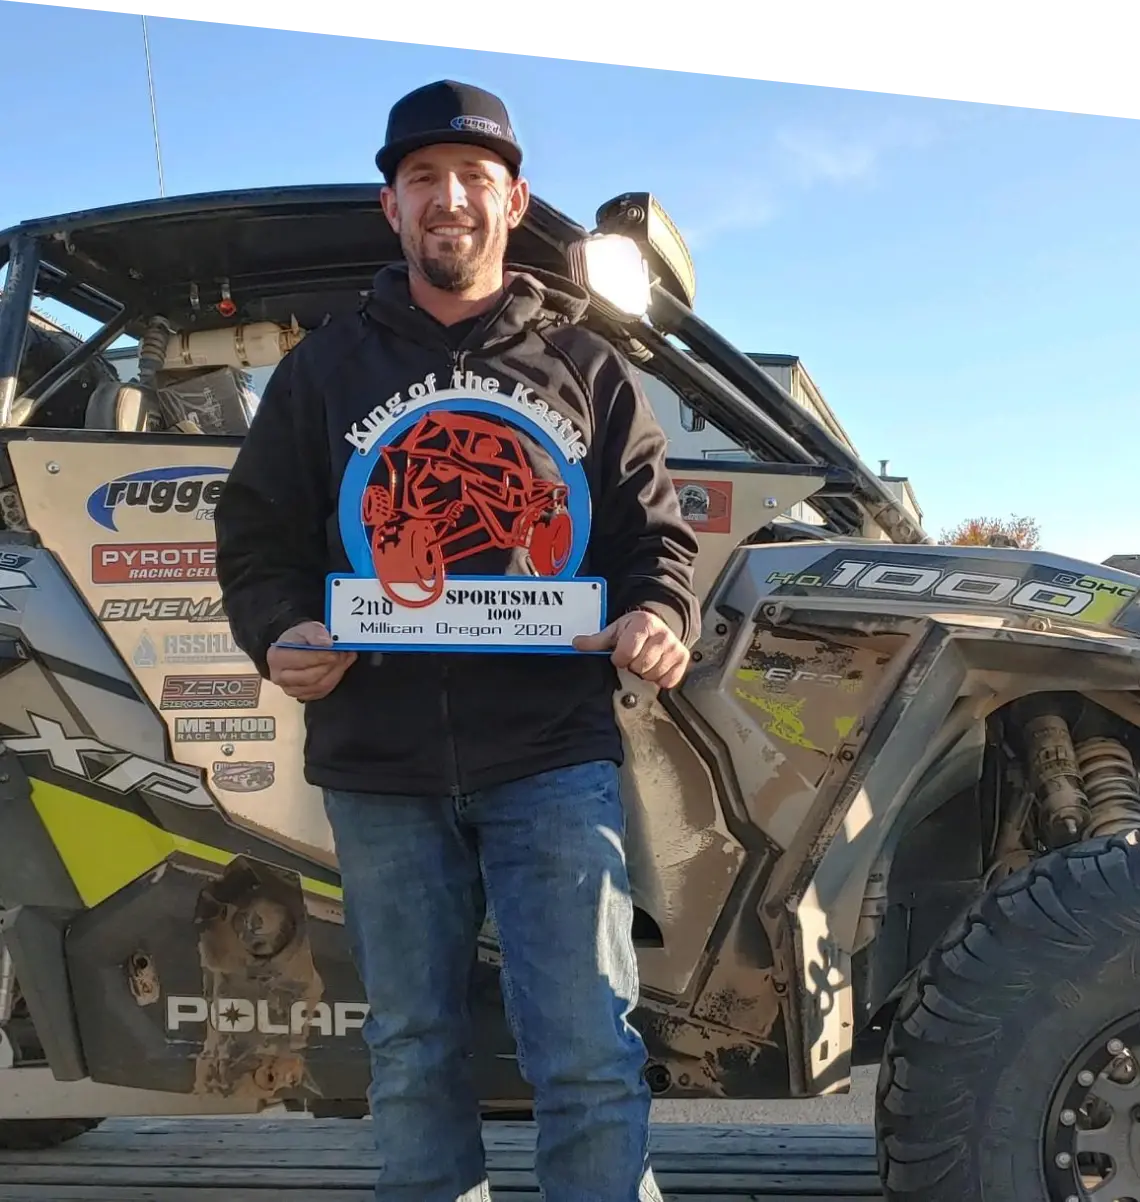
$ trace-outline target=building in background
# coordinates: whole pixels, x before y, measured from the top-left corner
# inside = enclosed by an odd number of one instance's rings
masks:
[[[691,411],[667,385],[645,373],[639,373],[646,392],[669,439],[669,457],[683,459],[732,460],[751,459],[751,455],[723,433],[708,425],[698,430],[691,429]],[[827,429],[832,436],[858,458],[863,458],[837,416],[797,356],[749,353],[748,357],[759,366],[801,406]],[[908,477],[887,474],[888,460],[880,460],[880,480],[921,527],[922,511]],[[818,525],[820,519],[808,502],[795,506],[785,517]]]

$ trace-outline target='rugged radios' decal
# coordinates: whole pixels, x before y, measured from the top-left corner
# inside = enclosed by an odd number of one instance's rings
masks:
[[[171,513],[190,516],[200,520],[212,520],[229,469],[215,466],[188,466],[150,469],[119,477],[97,488],[88,498],[87,511],[90,518],[106,529],[117,532],[117,515],[123,509],[160,517]]]

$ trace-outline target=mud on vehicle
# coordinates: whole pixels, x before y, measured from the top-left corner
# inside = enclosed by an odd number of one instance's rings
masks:
[[[852,1065],[880,1062],[876,1125],[887,1197],[917,1201],[1139,1199],[1138,1129],[1140,801],[1140,575],[1037,551],[934,545],[873,473],[754,362],[694,315],[694,271],[681,238],[652,196],[629,193],[601,207],[592,232],[538,200],[510,245],[511,262],[569,276],[592,292],[591,326],[744,452],[740,461],[671,461],[685,510],[698,535],[704,633],[685,684],[667,695],[625,676],[613,702],[626,737],[625,783],[642,992],[635,1019],[649,1047],[648,1083],[659,1098],[802,1098],[846,1090]],[[197,195],[32,221],[0,234],[8,274],[0,306],[0,868],[4,950],[0,978],[0,1142],[61,1141],[107,1113],[255,1110],[272,1103],[359,1114],[368,1082],[362,994],[345,945],[339,878],[319,797],[300,777],[301,709],[261,678],[231,640],[214,578],[212,510],[255,406],[244,372],[270,367],[329,315],[354,307],[379,266],[400,254],[369,185]],[[395,530],[383,490],[368,503],[377,573],[430,594],[460,527],[540,557],[543,571],[558,572],[568,538],[558,491],[521,473],[503,444],[499,484]],[[486,929],[475,981],[476,1069],[488,1114],[529,1107],[500,1002],[495,930]],[[457,480],[480,432],[459,421],[403,449],[425,480],[444,462]],[[99,327],[83,340],[32,314],[36,297],[61,303]],[[107,351],[122,336],[138,343],[134,373],[116,372]],[[620,298],[596,283],[607,255],[630,272]],[[816,522],[781,517],[806,502]]]

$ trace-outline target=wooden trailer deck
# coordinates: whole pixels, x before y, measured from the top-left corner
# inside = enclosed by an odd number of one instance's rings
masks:
[[[316,1120],[301,1116],[287,1119],[245,1118],[115,1119],[60,1148],[37,1152],[0,1152],[0,1202],[374,1202],[371,1187],[376,1157],[367,1121]],[[845,1202],[881,1198],[872,1133],[867,1127],[831,1126],[728,1127],[661,1123],[654,1127],[652,1143],[655,1171],[666,1199],[687,1202]],[[494,1198],[503,1202],[539,1202],[533,1171],[534,1129],[531,1124],[495,1122],[484,1128]]]

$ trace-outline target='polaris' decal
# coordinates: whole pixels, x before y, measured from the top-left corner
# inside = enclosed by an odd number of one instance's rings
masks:
[[[168,1031],[177,1032],[187,1025],[207,1025],[217,1032],[238,1034],[253,1032],[269,1035],[301,1035],[311,1028],[326,1036],[343,1037],[363,1027],[369,1012],[368,1004],[360,1002],[295,1001],[287,1012],[276,1012],[265,999],[233,998],[220,997],[209,1001],[203,997],[167,995],[166,1026]]]

